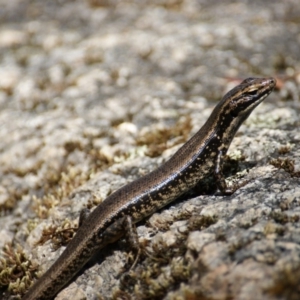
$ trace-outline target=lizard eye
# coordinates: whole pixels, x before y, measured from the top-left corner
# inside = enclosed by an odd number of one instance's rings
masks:
[[[249,91],[248,94],[252,96],[256,96],[257,94],[257,90],[252,90],[254,91]]]

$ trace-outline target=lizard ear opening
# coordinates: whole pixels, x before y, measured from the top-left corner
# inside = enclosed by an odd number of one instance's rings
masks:
[[[239,115],[238,114],[235,110],[231,110],[230,113],[230,115],[234,118],[235,118]]]

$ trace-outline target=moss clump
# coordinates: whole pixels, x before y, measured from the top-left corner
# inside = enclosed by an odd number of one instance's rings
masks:
[[[27,257],[20,246],[18,244],[14,249],[11,244],[6,244],[2,251],[3,256],[0,260],[0,288],[7,287],[8,292],[12,295],[23,295],[28,289],[31,285],[34,279],[38,278],[38,266],[32,263]]]

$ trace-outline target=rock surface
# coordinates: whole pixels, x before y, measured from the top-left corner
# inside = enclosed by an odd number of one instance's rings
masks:
[[[171,156],[178,147],[200,128],[224,93],[245,78],[271,76],[278,78],[277,90],[255,110],[239,131],[230,148],[228,155],[240,161],[231,180],[251,179],[249,183],[231,196],[211,195],[187,196],[139,224],[137,228],[144,254],[136,267],[127,274],[122,270],[131,253],[123,240],[109,247],[57,296],[56,300],[69,299],[295,299],[300,299],[300,145],[299,116],[300,56],[299,45],[300,7],[297,0],[277,1],[229,1],[185,0],[123,1],[113,0],[61,1],[0,0],[0,247],[4,249],[0,266],[0,284],[3,300],[25,291],[26,285],[19,268],[9,275],[4,274],[17,260],[12,253],[20,251],[43,273],[57,259],[74,233],[81,208],[94,206],[104,200],[112,191],[152,170]]]

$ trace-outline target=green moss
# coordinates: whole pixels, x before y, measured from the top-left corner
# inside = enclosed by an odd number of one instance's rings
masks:
[[[0,259],[0,287],[7,287],[8,292],[12,295],[23,295],[31,285],[33,280],[38,277],[38,271],[37,265],[33,264],[27,257],[20,246],[18,244],[15,251],[11,244],[6,244],[3,250],[3,258]]]

